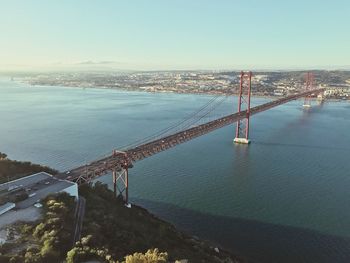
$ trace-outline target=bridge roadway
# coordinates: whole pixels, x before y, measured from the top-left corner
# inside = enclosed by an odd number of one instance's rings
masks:
[[[232,114],[223,117],[173,134],[144,144],[142,144],[130,149],[126,149],[125,151],[129,165],[132,166],[132,163],[141,160],[185,142],[210,132],[243,119],[247,116],[247,111],[243,111]],[[104,158],[92,162],[86,165],[81,166],[57,175],[60,179],[65,179],[75,181],[79,184],[86,183],[115,169],[118,170],[125,164],[125,154],[121,153],[116,153]],[[272,108],[288,102],[294,100],[323,92],[326,89],[313,89],[315,90],[306,91],[298,94],[292,95],[254,107],[250,109],[250,116],[255,114]]]

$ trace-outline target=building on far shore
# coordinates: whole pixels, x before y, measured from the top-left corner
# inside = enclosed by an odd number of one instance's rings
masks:
[[[79,198],[78,191],[78,185],[75,183],[70,181],[57,179],[57,178],[45,172],[40,172],[35,174],[20,178],[6,183],[0,184],[0,216],[8,211],[12,209],[24,209],[35,205],[37,208],[40,200],[53,193],[65,192],[77,199]]]

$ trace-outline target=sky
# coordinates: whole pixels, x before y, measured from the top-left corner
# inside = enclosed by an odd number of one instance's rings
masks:
[[[103,69],[138,70],[205,69],[321,69],[350,68],[350,1],[346,0],[221,0],[52,0],[0,0],[0,70],[65,68],[70,69],[95,67]]]

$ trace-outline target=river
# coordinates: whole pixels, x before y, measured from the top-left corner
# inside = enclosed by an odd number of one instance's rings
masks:
[[[327,102],[320,104],[314,103],[309,111],[302,110],[302,100],[291,102],[253,116],[251,120],[251,142],[250,146],[233,144],[234,126],[228,126],[137,163],[130,171],[130,201],[143,206],[186,232],[211,241],[229,250],[258,262],[350,262],[350,158],[350,102]],[[129,143],[158,131],[182,119],[212,99],[211,95],[199,95],[133,92],[104,89],[32,86],[2,78],[0,82],[0,151],[8,154],[11,159],[26,160],[64,170],[86,163]],[[230,96],[214,113],[220,115],[236,112],[236,98]],[[269,101],[268,99],[252,97],[253,106]],[[111,176],[105,176],[101,181],[111,184]]]

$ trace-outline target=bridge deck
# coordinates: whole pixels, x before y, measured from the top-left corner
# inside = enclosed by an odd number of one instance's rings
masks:
[[[238,121],[238,120],[243,119],[247,116],[247,111],[242,111],[242,112],[229,115],[176,133],[132,148],[125,151],[130,161],[134,162],[138,161],[175,146],[220,128]],[[100,176],[114,169],[120,169],[125,159],[124,153],[117,153],[119,154],[112,155],[90,163],[84,166],[81,166],[71,170],[69,174],[65,173],[58,174],[58,177],[62,179],[66,179],[83,183]],[[288,102],[294,100],[324,91],[324,89],[316,89],[289,96],[280,99],[257,106],[250,109],[250,116]]]

